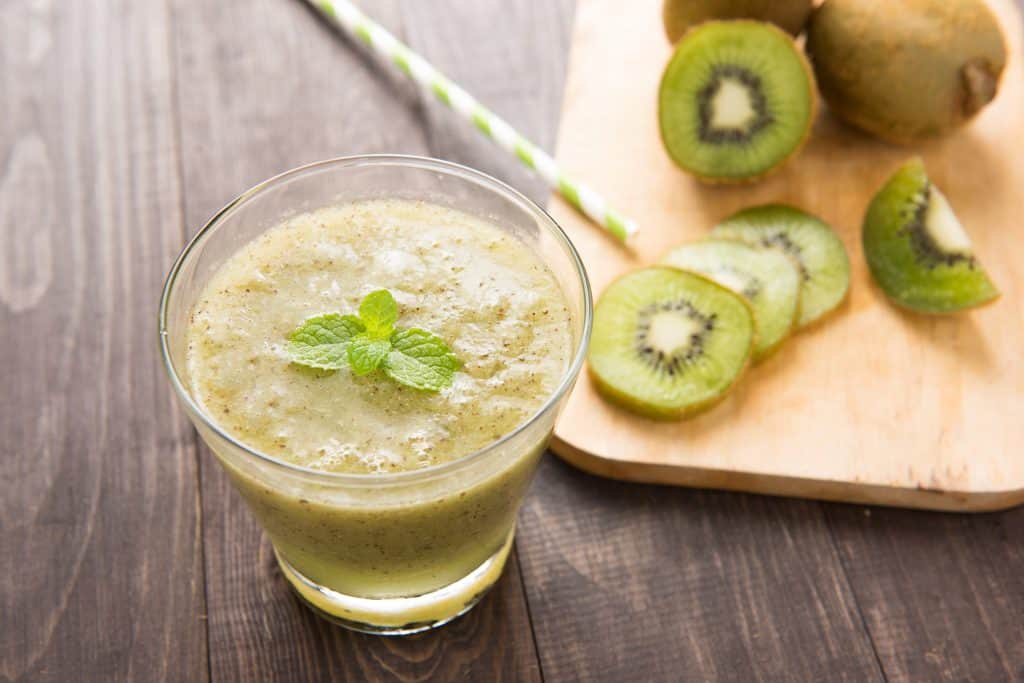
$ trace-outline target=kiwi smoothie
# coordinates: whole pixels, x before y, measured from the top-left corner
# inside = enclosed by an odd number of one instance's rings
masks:
[[[519,430],[556,391],[571,364],[574,345],[572,319],[563,291],[552,273],[525,244],[484,219],[423,201],[378,199],[335,205],[289,218],[243,247],[219,267],[196,301],[187,324],[187,378],[196,403],[235,441],[272,459],[311,471],[278,483],[220,454],[225,468],[262,523],[283,563],[314,583],[345,595],[376,599],[422,595],[456,582],[508,546],[518,506],[551,429]],[[401,325],[426,329],[444,339],[461,364],[450,386],[431,393],[390,381],[379,370],[360,377],[347,367],[330,372],[297,366],[288,354],[288,335],[307,319],[332,312],[355,313],[366,293],[387,289],[398,304]],[[443,478],[426,474],[500,441],[504,454]],[[325,486],[315,472],[342,475],[344,487]]]

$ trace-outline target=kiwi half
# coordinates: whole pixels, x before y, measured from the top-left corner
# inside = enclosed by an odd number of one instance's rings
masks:
[[[865,216],[862,235],[865,255],[873,277],[888,297],[897,304],[920,312],[945,313],[967,309],[987,303],[998,297],[998,291],[976,258],[969,237],[943,194],[929,181],[921,159],[915,158],[903,164],[872,199]]]
[[[807,47],[822,94],[831,111],[849,123],[890,142],[907,143],[944,134],[967,122],[995,97],[1007,57],[1006,48],[999,24],[985,0],[827,0],[811,17],[807,31]]]
[[[791,37],[771,24],[747,20],[706,22],[690,30],[678,45],[663,74],[659,91],[659,123],[664,149],[679,167],[709,182],[741,182],[757,179],[775,169],[799,150],[809,134],[815,114],[816,98],[813,77],[808,64]]]
[[[588,358],[590,372],[598,390],[608,399],[642,415],[664,419],[679,418],[709,407],[727,394],[748,364],[755,336],[755,321],[749,305],[735,293],[699,275],[671,268],[655,266],[631,272],[611,284],[600,298],[595,308],[592,340]]]
[[[802,286],[798,327],[806,327],[838,307],[845,297],[849,287],[850,269],[848,257],[844,246],[830,226],[816,217],[789,206],[776,204],[749,208],[732,215],[713,229],[710,235],[715,238],[739,240],[759,248],[777,250],[793,259],[801,274]]]
[[[770,22],[778,26],[792,35],[800,34],[805,25],[813,7],[813,0],[665,0],[663,4],[662,15],[666,35],[670,43],[675,43],[692,27],[708,20],[751,19]]]
[[[706,240],[676,247],[662,257],[661,263],[674,267],[699,273],[745,297],[754,310],[757,333],[753,352],[755,362],[762,360],[772,353],[788,337],[795,325],[798,316],[801,285],[801,276],[793,261],[782,253],[772,250],[760,250],[735,241]]]

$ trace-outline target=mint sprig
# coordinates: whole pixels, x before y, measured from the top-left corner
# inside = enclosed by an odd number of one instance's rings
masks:
[[[443,339],[432,333],[418,328],[396,328],[399,307],[388,290],[378,290],[367,295],[359,305],[359,315],[326,314],[309,318],[290,334],[288,349],[292,362],[304,366],[324,370],[337,370],[348,364],[355,375],[366,375],[378,370],[396,382],[419,390],[436,392],[452,384],[455,372],[460,368],[459,361]]]

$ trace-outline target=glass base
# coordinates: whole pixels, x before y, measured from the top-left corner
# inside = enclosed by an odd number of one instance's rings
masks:
[[[444,625],[471,610],[500,577],[513,543],[514,528],[500,549],[465,577],[431,593],[405,598],[387,598],[377,599],[352,596],[335,591],[315,583],[301,574],[275,549],[275,555],[284,575],[301,600],[321,617],[348,629],[371,634],[392,636],[418,633]]]

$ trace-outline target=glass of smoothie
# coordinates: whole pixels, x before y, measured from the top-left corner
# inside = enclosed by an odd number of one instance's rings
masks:
[[[561,408],[580,370],[590,335],[592,301],[582,262],[566,235],[543,210],[507,185],[469,168],[437,160],[404,156],[363,156],[319,162],[284,173],[249,190],[216,214],[186,247],[169,274],[159,309],[160,346],[169,378],[191,420],[268,535],[283,574],[303,601],[326,618],[351,629],[382,634],[408,634],[439,626],[469,610],[498,579],[513,543],[516,515]],[[370,293],[392,300],[395,335],[414,327],[442,340],[458,364],[443,386],[420,386],[392,369],[405,367],[387,351],[376,370],[312,367],[296,360],[296,330],[315,328],[319,320],[355,319],[367,310],[360,307]],[[352,339],[327,337],[315,350],[343,358]]]

